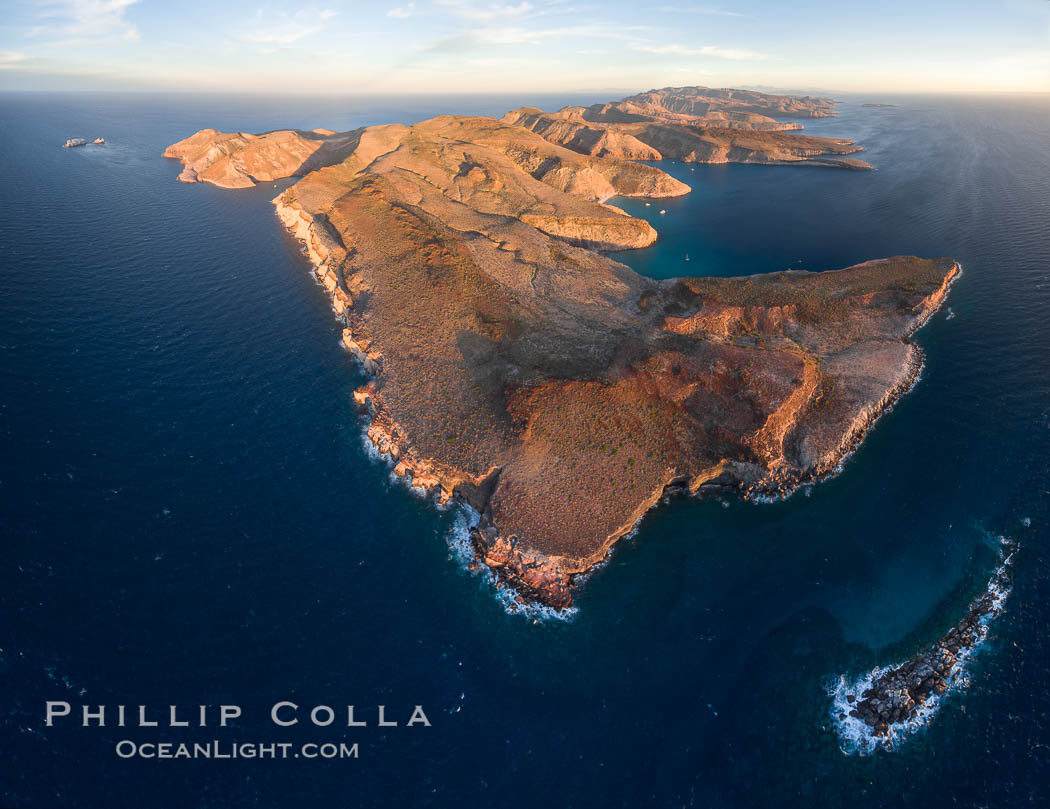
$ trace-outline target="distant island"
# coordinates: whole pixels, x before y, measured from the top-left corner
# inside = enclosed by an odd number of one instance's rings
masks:
[[[64,144],[64,148],[74,148],[90,144],[89,143],[88,139],[78,138],[69,138]],[[89,142],[95,145],[101,145],[105,143],[103,138],[99,137]]]
[[[204,130],[169,147],[164,155],[184,162],[180,180],[237,189],[294,175],[303,178],[273,200],[280,219],[302,244],[344,325],[343,342],[373,378],[354,397],[370,416],[367,438],[414,486],[469,505],[478,515],[471,534],[476,557],[522,600],[562,608],[572,605],[574,581],[608,556],[609,549],[669,492],[737,492],[746,497],[775,497],[831,474],[882,411],[913,384],[921,365],[921,352],[908,338],[941,304],[960,267],[949,258],[890,257],[823,274],[793,271],[738,278],[647,279],[600,252],[649,246],[658,236],[650,224],[606,203],[611,196],[675,197],[690,187],[642,160],[867,168],[852,141],[798,135],[799,123],[776,118],[820,118],[835,114],[831,100],[685,86],[651,91],[618,102],[546,112],[529,107],[501,118],[442,116],[410,126],[380,125],[347,132],[283,130],[258,135]]]

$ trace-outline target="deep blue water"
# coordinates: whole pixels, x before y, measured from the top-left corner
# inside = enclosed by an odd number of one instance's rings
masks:
[[[535,621],[505,612],[483,579],[466,571],[447,542],[456,518],[413,496],[365,453],[349,396],[362,377],[339,343],[339,327],[297,247],[272,216],[273,186],[238,192],[176,183],[179,165],[159,157],[165,146],[204,126],[258,131],[285,126],[336,128],[417,120],[442,112],[498,114],[525,103],[552,108],[580,98],[273,99],[108,94],[0,96],[0,611],[0,805],[18,807],[549,806],[1021,806],[1050,801],[1050,547],[1050,98],[908,98],[880,110],[844,103],[840,118],[809,123],[808,131],[860,140],[876,173],[792,167],[664,165],[695,189],[679,201],[620,201],[661,231],[656,247],[618,257],[652,275],[752,273],[791,267],[820,270],[891,254],[952,255],[965,266],[948,304],[919,335],[928,363],[918,387],[886,416],[837,478],[775,505],[677,500],[651,514],[582,589],[572,621]],[[908,656],[952,625],[995,563],[991,537],[1003,531],[1021,539],[1014,591],[972,669],[969,689],[951,694],[930,726],[896,751],[848,757],[832,726],[826,681]],[[44,727],[44,700],[107,705],[239,704],[245,715],[228,729]],[[358,742],[357,761],[149,761],[118,759],[116,741],[209,741]],[[421,702],[432,728],[274,728],[268,706],[284,698],[308,707],[383,704],[401,721]],[[106,137],[105,148],[62,149],[66,137]]]

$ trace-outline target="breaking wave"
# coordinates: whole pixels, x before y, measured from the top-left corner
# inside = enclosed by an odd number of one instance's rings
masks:
[[[481,515],[467,503],[456,503],[452,524],[447,534],[450,558],[471,574],[482,578],[508,614],[519,615],[531,620],[535,623],[556,621],[565,622],[572,621],[580,611],[575,607],[558,609],[519,598],[519,594],[511,587],[498,581],[496,574],[484,564],[479,562],[471,539],[471,532],[477,525]]]

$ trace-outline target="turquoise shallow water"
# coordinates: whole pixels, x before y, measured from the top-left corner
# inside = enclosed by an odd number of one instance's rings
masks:
[[[349,397],[361,376],[339,344],[339,328],[296,246],[276,224],[268,188],[239,192],[176,183],[177,165],[158,157],[166,145],[204,126],[253,130],[407,121],[446,111],[498,114],[527,102],[551,108],[574,98],[289,99],[52,95],[0,97],[0,136],[9,147],[0,165],[0,495],[3,712],[0,804],[18,806],[159,806],[395,805],[590,806],[1012,806],[1045,800],[1050,773],[1048,715],[1047,451],[1050,447],[1050,153],[1047,100],[905,98],[895,108],[867,109],[848,101],[837,119],[811,122],[808,132],[858,138],[875,173],[792,167],[664,165],[695,190],[680,200],[617,203],[651,220],[662,236],[654,248],[617,256],[649,275],[744,274],[791,267],[821,271],[891,254],[952,255],[965,267],[948,305],[918,336],[928,361],[920,383],[879,425],[837,478],[778,504],[675,500],[653,512],[584,587],[572,621],[537,623],[505,612],[483,579],[466,572],[447,542],[457,519],[412,496],[365,454]],[[1006,531],[1021,539],[1014,593],[972,669],[969,690],[952,695],[928,729],[894,753],[845,757],[829,717],[828,678],[908,656],[951,624],[995,564],[991,536]],[[111,746],[120,739],[207,740],[217,731],[42,727],[44,699],[155,705],[236,702],[244,720],[220,739],[360,742],[357,762],[155,762],[118,760]],[[434,726],[425,732],[271,727],[267,709],[286,697],[302,704],[425,704]],[[63,150],[65,137],[105,135],[106,149]]]

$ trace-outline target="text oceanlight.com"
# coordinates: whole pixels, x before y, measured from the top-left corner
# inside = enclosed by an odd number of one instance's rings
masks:
[[[342,743],[307,743],[303,744],[246,742],[242,743],[222,742],[215,740],[205,743],[159,743],[145,742],[139,743],[129,740],[118,741],[114,749],[120,758],[169,759],[315,759],[356,759],[359,755],[359,745]]]

